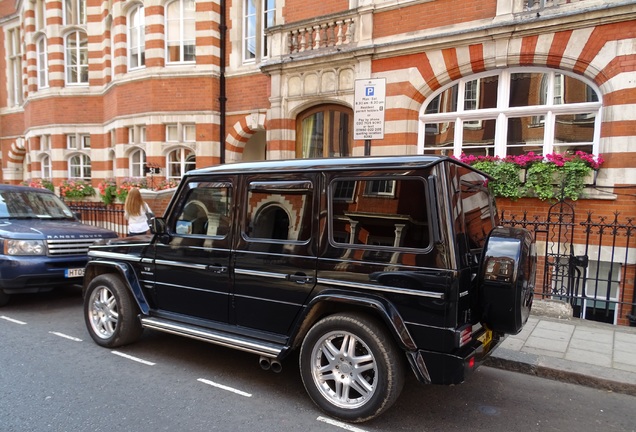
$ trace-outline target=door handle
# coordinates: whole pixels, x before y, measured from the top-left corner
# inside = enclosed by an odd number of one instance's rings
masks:
[[[215,273],[222,274],[227,272],[227,268],[226,266],[218,265],[209,265],[207,269]]]
[[[313,279],[310,277],[306,275],[301,273],[299,273],[292,275],[288,274],[286,277],[287,280],[301,284],[310,283]]]

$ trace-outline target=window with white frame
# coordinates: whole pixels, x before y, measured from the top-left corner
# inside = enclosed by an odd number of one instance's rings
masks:
[[[167,173],[166,178],[171,179],[180,180],[184,173],[195,168],[196,166],[196,157],[193,151],[188,148],[181,148],[171,151],[167,156]]]
[[[63,5],[63,20],[64,25],[86,25],[86,0],[64,0]]]
[[[144,169],[146,164],[146,152],[142,149],[138,149],[131,152],[129,156],[129,168],[131,177],[144,177],[145,175]]]
[[[196,124],[166,124],[166,142],[188,142],[192,143],[196,141]]]
[[[128,128],[128,144],[142,144],[146,142],[146,126],[133,126]]]
[[[84,154],[77,154],[70,157],[68,161],[68,177],[76,179],[90,180],[91,176],[91,162],[90,157]]]
[[[22,44],[20,28],[16,27],[8,30],[7,35],[8,72],[9,106],[20,106],[23,100],[22,65]]]
[[[195,61],[195,48],[196,44],[195,33],[195,14],[196,2],[193,0],[175,0],[165,5],[166,57],[166,63],[183,63]]]
[[[276,7],[275,0],[244,0],[243,7],[243,60],[246,64],[260,61],[268,57],[268,43],[266,35],[266,30],[275,25],[275,17]]]
[[[37,81],[39,89],[45,88],[49,86],[48,69],[47,41],[46,36],[42,35],[37,39],[36,44],[36,53],[37,75]]]
[[[84,84],[88,83],[88,39],[85,33],[80,31],[73,31],[66,35],[65,40],[65,52],[66,84]]]
[[[422,107],[418,145],[421,153],[456,155],[464,154],[505,156],[522,154],[532,151],[537,154],[566,153],[580,150],[597,155],[600,139],[600,112],[602,104],[594,84],[582,77],[562,71],[542,68],[514,68],[493,72],[487,72],[463,78],[445,86],[432,95]]]
[[[129,13],[128,20],[128,65],[129,69],[133,69],[145,66],[145,8],[141,5],[136,7]]]
[[[43,151],[49,151],[50,149],[50,136],[48,135],[41,135],[40,138],[40,150]]]
[[[67,137],[67,149],[90,149],[90,134],[68,134]]]
[[[51,160],[49,156],[48,155],[44,155],[41,159],[41,178],[44,179],[52,179],[52,169]]]
[[[46,23],[46,13],[45,0],[36,0],[34,4],[35,20],[35,31],[41,31],[45,29]]]

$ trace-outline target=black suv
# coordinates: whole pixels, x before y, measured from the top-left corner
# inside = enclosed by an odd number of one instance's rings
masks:
[[[380,414],[398,398],[408,369],[422,383],[459,384],[507,334],[520,332],[531,309],[536,260],[533,238],[526,230],[498,227],[497,212],[486,185],[487,176],[449,157],[406,156],[277,161],[231,164],[192,171],[184,177],[163,218],[153,219],[153,237],[142,237],[91,248],[84,283],[84,315],[90,336],[100,345],[112,348],[138,340],[144,327],[185,336],[255,353],[264,369],[280,370],[282,360],[299,348],[301,378],[311,399],[329,415],[351,422],[362,422]]]

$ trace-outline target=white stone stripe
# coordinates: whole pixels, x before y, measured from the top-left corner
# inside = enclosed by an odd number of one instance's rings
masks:
[[[545,64],[550,50],[553,42],[554,37],[554,33],[548,33],[539,35],[535,50],[534,59],[534,63]]]
[[[601,138],[600,143],[600,148],[599,152],[602,154],[631,152],[636,152],[636,136],[632,135],[632,136],[615,137],[611,137]]]
[[[577,29],[573,31],[562,57],[560,66],[565,69],[571,69],[575,65],[588,41],[591,34],[594,30],[593,26],[592,28]]]
[[[447,69],[442,52],[441,50],[434,50],[436,51],[427,52],[426,54],[429,60],[434,75],[439,83],[443,85],[447,83],[451,80],[448,74]]]
[[[603,122],[620,121],[636,121],[636,104],[623,104],[621,105],[615,105],[607,106],[607,105],[603,107]]]
[[[470,54],[470,50],[468,46],[461,46],[456,49],[456,53],[458,65],[462,76],[467,76],[473,74]]]
[[[601,93],[605,94],[621,90],[632,89],[634,88],[634,84],[636,81],[636,71],[628,71],[616,75],[610,79],[600,86]]]
[[[387,111],[391,109],[399,108],[400,109],[409,109],[414,111],[419,112],[419,108],[421,107],[421,103],[417,102],[413,99],[407,96],[403,95],[398,95],[394,96],[390,96],[386,97],[386,101]]]

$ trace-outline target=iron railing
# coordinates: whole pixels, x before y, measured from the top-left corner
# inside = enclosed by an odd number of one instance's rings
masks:
[[[121,237],[127,236],[127,222],[124,216],[123,204],[113,204],[109,205],[99,202],[65,202],[72,211],[78,213],[83,223],[108,229],[116,232]]]
[[[507,226],[519,226],[530,230],[534,235],[538,248],[537,285],[534,294],[541,298],[560,299],[570,304],[576,317],[615,324],[636,326],[636,299],[635,282],[636,272],[635,217],[622,217],[618,211],[611,216],[595,215],[589,212],[578,219],[571,204],[561,201],[550,207],[547,215],[529,215],[525,211],[522,216],[501,214],[501,223]]]

